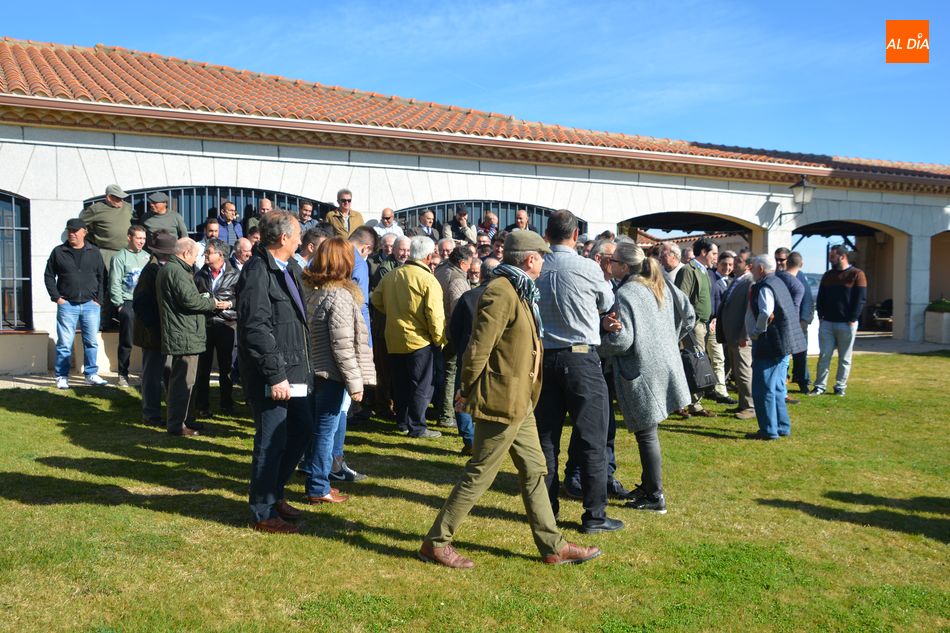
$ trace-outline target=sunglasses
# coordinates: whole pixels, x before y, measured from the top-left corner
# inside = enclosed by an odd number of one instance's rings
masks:
[[[340,199],[337,201],[341,204],[347,204],[352,202],[352,199]]]

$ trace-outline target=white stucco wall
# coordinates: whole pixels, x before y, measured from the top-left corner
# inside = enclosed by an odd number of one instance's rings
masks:
[[[787,186],[628,172],[314,148],[252,144],[11,126],[0,126],[0,189],[31,200],[34,325],[39,330],[54,331],[55,311],[42,282],[48,252],[63,239],[64,221],[79,214],[84,199],[99,195],[114,181],[127,190],[171,186],[227,186],[268,189],[330,202],[341,186],[354,191],[354,207],[371,220],[383,207],[402,208],[460,199],[497,199],[571,210],[588,222],[591,231],[615,230],[617,223],[636,216],[661,212],[713,214],[739,222],[753,230],[753,249],[770,251],[779,246],[791,244],[791,232],[799,225],[834,219],[874,222],[905,241],[906,258],[900,260],[907,298],[901,336],[920,341],[929,281],[929,236],[950,229],[950,199],[820,188],[803,214],[796,215]]]

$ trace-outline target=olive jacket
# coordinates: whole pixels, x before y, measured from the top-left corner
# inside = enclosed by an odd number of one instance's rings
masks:
[[[201,354],[206,348],[206,316],[215,310],[215,301],[213,297],[199,293],[195,283],[192,268],[175,255],[158,272],[156,280],[156,292],[161,324],[162,350],[164,354],[176,356]]]
[[[532,310],[526,301],[521,300],[508,279],[500,277],[489,282],[479,300],[476,312],[478,316],[462,361],[460,390],[468,411],[475,420],[508,424],[520,423],[533,411],[540,395],[542,383],[541,367],[543,351]]]
[[[364,224],[363,216],[357,211],[351,210],[349,217],[349,224],[348,228],[345,220],[339,210],[335,209],[326,214],[326,222],[330,224],[339,237],[348,238],[353,231]]]

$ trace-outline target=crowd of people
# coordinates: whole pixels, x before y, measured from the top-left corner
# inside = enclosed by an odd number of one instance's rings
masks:
[[[802,393],[824,394],[834,349],[840,356],[834,394],[845,396],[855,332],[866,296],[866,279],[843,246],[834,247],[816,299],[803,275],[801,254],[780,247],[773,255],[726,251],[702,237],[685,251],[672,241],[645,247],[627,237],[604,233],[595,240],[580,240],[577,218],[567,209],[551,213],[542,237],[522,209],[504,230],[490,211],[475,225],[462,206],[441,226],[432,211],[421,212],[417,226],[401,227],[390,207],[369,223],[353,208],[353,192],[341,188],[335,209],[318,219],[310,202],[301,203],[296,214],[276,208],[265,198],[239,222],[233,201],[223,200],[194,241],[163,193],[150,195],[147,215],[136,219],[119,185],[109,185],[105,198],[66,223],[67,240],[51,252],[46,271],[46,287],[57,306],[56,387],[68,389],[74,334],[82,329],[84,383],[102,387],[96,360],[100,316],[118,321],[118,385],[128,387],[132,345],[142,348],[142,421],[184,438],[205,432],[201,420],[212,417],[209,385],[213,364],[217,363],[221,414],[235,414],[235,384],[240,384],[255,425],[249,499],[255,529],[293,534],[303,513],[286,499],[285,488],[296,470],[306,475],[304,502],[314,504],[347,502],[349,496],[333,486],[366,478],[345,460],[347,420],[389,420],[408,441],[435,439],[447,428],[456,428],[468,463],[419,549],[419,558],[460,569],[475,564],[452,548],[454,534],[510,454],[516,468],[528,521],[544,563],[584,563],[601,551],[567,542],[559,528],[561,494],[582,501],[581,532],[588,534],[621,530],[624,522],[607,515],[609,497],[621,500],[628,509],[666,513],[658,424],[669,417],[715,417],[702,400],[734,405],[728,412],[740,420],[757,420],[749,439],[775,440],[790,434],[788,368]],[[641,466],[640,482],[629,491],[617,478],[615,402],[624,425],[635,435]],[[709,389],[689,389],[681,349],[708,357],[716,383]],[[807,367],[807,329],[817,306],[821,354],[813,385]],[[561,449],[567,417],[572,427],[565,452]]]

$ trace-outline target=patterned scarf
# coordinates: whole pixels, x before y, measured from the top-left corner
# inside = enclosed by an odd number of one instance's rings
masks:
[[[543,338],[544,331],[538,304],[540,297],[540,292],[532,279],[523,271],[519,268],[508,264],[501,264],[496,267],[492,273],[493,277],[504,277],[510,282],[521,300],[528,302],[532,309],[539,338]]]

